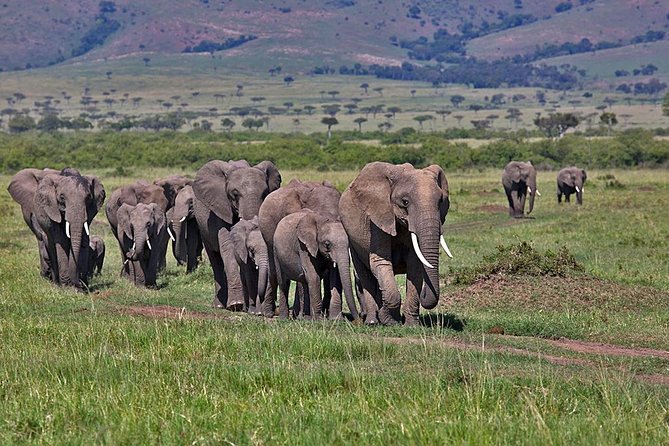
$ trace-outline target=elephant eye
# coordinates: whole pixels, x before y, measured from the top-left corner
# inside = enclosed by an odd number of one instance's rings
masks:
[[[59,197],[59,201],[62,202],[66,201],[65,200],[65,195],[64,193],[60,193]]]
[[[231,196],[235,199],[237,199],[239,196],[239,191],[235,189],[231,191]]]
[[[330,250],[332,245],[330,241],[325,241],[324,243],[324,247],[328,250]]]
[[[406,208],[407,208],[409,204],[409,200],[406,198],[402,198],[401,203],[401,207]]]

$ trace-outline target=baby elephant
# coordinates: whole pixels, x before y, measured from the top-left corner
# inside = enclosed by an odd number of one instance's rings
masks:
[[[240,268],[240,273],[246,309],[250,314],[262,315],[261,308],[267,286],[268,276],[268,249],[258,226],[258,217],[256,216],[251,220],[241,220],[233,226],[230,232],[230,239],[234,247],[235,257]]]
[[[561,203],[563,193],[565,196],[565,201],[570,203],[570,195],[576,193],[577,204],[582,205],[583,191],[584,186],[587,176],[585,170],[573,166],[571,167],[565,168],[559,171],[557,178],[557,193],[558,203]]]
[[[99,236],[95,235],[91,235],[89,242],[90,249],[89,258],[89,268],[88,270],[91,277],[95,274],[100,275],[104,261],[105,255],[105,245],[103,239]]]
[[[276,270],[279,292],[279,315],[287,314],[289,285],[291,280],[304,284],[303,302],[294,302],[302,307],[305,314],[309,313],[313,319],[321,319],[326,310],[330,319],[342,318],[342,288],[354,321],[360,318],[354,301],[351,282],[348,237],[340,221],[327,218],[311,210],[305,209],[282,218],[277,227],[273,239]],[[321,279],[332,291],[332,302],[323,302],[321,294]]]

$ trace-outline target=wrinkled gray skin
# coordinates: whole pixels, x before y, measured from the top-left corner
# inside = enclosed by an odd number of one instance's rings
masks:
[[[336,220],[339,216],[339,204],[340,194],[331,183],[325,181],[321,183],[317,182],[302,182],[298,180],[292,180],[288,185],[270,193],[261,206],[258,214],[260,230],[268,247],[270,264],[268,288],[262,309],[263,314],[267,317],[273,317],[276,298],[277,282],[274,264],[273,245],[273,239],[276,228],[280,221],[289,214],[305,209],[310,209],[315,211],[320,215]],[[288,318],[288,307],[279,302],[279,317]],[[296,293],[296,302],[300,301],[302,293],[302,284],[298,283]],[[330,288],[326,282],[325,293],[325,299],[329,298]]]
[[[105,253],[105,247],[103,239],[99,236],[93,234],[90,238],[89,247],[90,247],[89,258],[89,279],[95,274],[101,274],[102,268],[104,263]]]
[[[89,273],[89,236],[84,226],[90,227],[94,218],[105,199],[105,192],[102,184],[95,176],[82,176],[77,170],[68,168],[57,174],[48,174],[39,182],[34,198],[34,216],[46,240],[45,244],[50,264],[50,276],[52,281],[61,285],[72,286],[79,290],[87,289]]]
[[[536,178],[537,174],[535,167],[529,162],[522,162],[512,161],[506,165],[503,172],[502,181],[509,204],[509,215],[515,218],[521,218],[524,216],[525,202],[529,194],[529,208],[527,216],[533,211],[535,196],[537,192]]]
[[[214,273],[215,287],[213,305],[231,310],[242,310],[244,306],[244,298],[239,271],[229,233],[233,225],[242,218],[250,221],[257,215],[262,202],[269,193],[279,188],[281,181],[281,176],[275,165],[269,161],[264,161],[252,167],[244,160],[226,162],[215,160],[207,163],[198,170],[193,185],[195,196],[194,207],[195,215],[206,252]]]
[[[172,240],[173,253],[179,265],[186,264],[186,269],[187,273],[192,272],[198,265],[202,254],[203,246],[194,212],[194,202],[195,196],[191,185],[187,185],[180,190],[175,198],[175,203],[173,207],[167,211],[168,231]]]
[[[22,215],[26,223],[37,239],[40,262],[40,270],[42,277],[51,278],[51,268],[46,245],[46,239],[44,234],[36,220],[34,212],[34,198],[39,182],[48,174],[57,174],[61,171],[50,169],[40,169],[28,168],[20,171],[12,177],[8,189],[11,196],[21,207]]]
[[[281,307],[286,307],[290,280],[306,285],[303,301],[299,303],[301,309],[298,315],[319,319],[327,312],[330,319],[342,319],[342,289],[354,319],[359,318],[353,297],[350,269],[348,238],[341,222],[323,216],[309,209],[305,209],[286,216],[278,224],[274,234],[274,253],[280,303]],[[328,276],[332,298],[331,302],[324,302],[321,295],[321,281]]]
[[[432,165],[423,169],[416,169],[409,164],[397,165],[381,162],[374,162],[365,166],[357,177],[342,194],[339,207],[342,223],[349,237],[351,256],[359,282],[358,290],[363,292],[363,310],[366,324],[393,324],[401,322],[403,313],[406,324],[418,323],[420,305],[429,310],[437,305],[439,298],[439,248],[443,225],[449,206],[448,184],[443,170],[438,166]],[[401,310],[401,297],[394,275],[406,273],[406,300]],[[412,245],[411,232],[416,234],[420,251],[433,268],[427,268],[419,259]]]
[[[180,175],[172,175],[165,178],[155,180],[153,184],[161,187],[168,202],[167,209],[172,208],[175,204],[176,198],[179,192],[185,187],[192,184],[193,180],[187,177]]]
[[[230,232],[230,238],[233,245],[236,260],[239,266],[245,302],[245,307],[250,314],[262,315],[260,309],[267,285],[269,263],[267,246],[258,227],[258,220],[257,216],[250,221],[242,219],[234,225]]]
[[[577,204],[582,205],[583,193],[583,187],[587,177],[586,171],[577,167],[574,166],[566,168],[559,171],[557,178],[557,193],[558,203],[561,203],[563,193],[565,196],[565,201],[570,203],[570,195],[576,194]]]
[[[117,212],[118,222],[118,238],[124,254],[123,259],[125,259],[122,275],[138,286],[155,287],[158,270],[161,258],[162,249],[167,243],[166,219],[165,214],[160,206],[154,203],[148,204],[140,203],[134,206],[123,204]]]

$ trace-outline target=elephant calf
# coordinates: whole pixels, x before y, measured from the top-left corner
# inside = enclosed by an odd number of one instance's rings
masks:
[[[192,186],[187,185],[178,191],[175,200],[175,205],[167,211],[168,233],[173,243],[173,254],[179,265],[186,264],[186,272],[190,273],[196,269],[200,261],[203,249],[203,244],[194,212],[194,200],[195,198]]]
[[[101,274],[105,256],[105,245],[103,239],[99,236],[93,234],[90,238],[89,247],[90,245],[89,262],[89,273],[91,277],[95,274]]]
[[[230,232],[230,238],[234,247],[235,257],[240,269],[240,274],[246,309],[250,314],[262,315],[261,304],[265,297],[269,272],[268,249],[258,226],[258,216],[250,220],[241,220],[235,224]]]
[[[303,296],[304,302],[294,302],[301,307],[304,314],[310,314],[312,319],[320,319],[327,310],[330,319],[338,319],[342,317],[342,289],[354,320],[360,318],[354,301],[350,273],[348,237],[341,222],[323,216],[310,210],[306,209],[284,217],[277,225],[273,240],[275,265],[279,291],[280,307],[286,307],[290,281],[294,280],[305,285]],[[321,280],[328,278],[332,295],[331,302],[323,302],[321,294]]]
[[[565,196],[565,201],[570,203],[570,195],[576,193],[577,204],[582,205],[583,191],[584,186],[587,176],[585,170],[573,166],[571,167],[565,168],[559,171],[557,178],[557,195],[558,203],[561,203],[563,193]]]

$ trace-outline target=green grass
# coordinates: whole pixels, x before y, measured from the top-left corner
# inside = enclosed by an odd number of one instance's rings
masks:
[[[135,444],[139,443],[256,444],[405,444],[663,444],[669,442],[669,386],[657,383],[669,375],[669,360],[658,357],[575,352],[551,341],[560,337],[669,351],[669,257],[669,179],[666,170],[589,171],[583,206],[556,204],[554,172],[540,172],[534,219],[509,220],[498,170],[447,172],[453,202],[443,231],[456,259],[441,258],[442,302],[436,311],[462,331],[436,325],[418,328],[353,326],[339,323],[306,323],[273,321],[211,309],[212,277],[208,264],[187,278],[169,257],[167,273],[159,279],[160,290],[139,290],[119,278],[120,255],[102,213],[90,229],[108,244],[104,274],[93,281],[91,294],[79,294],[52,286],[39,277],[35,243],[5,189],[10,177],[0,176],[0,258],[0,444]],[[566,246],[586,272],[559,278],[500,276],[468,286],[449,284],[454,272],[479,265],[500,246],[526,241],[541,252]],[[343,189],[356,172],[282,171],[283,179],[329,179]],[[99,172],[108,192],[131,180]],[[170,317],[137,314],[157,305],[171,307]],[[136,176],[152,179],[170,173],[165,169],[136,172]],[[609,188],[607,175],[613,175],[624,187]]]

